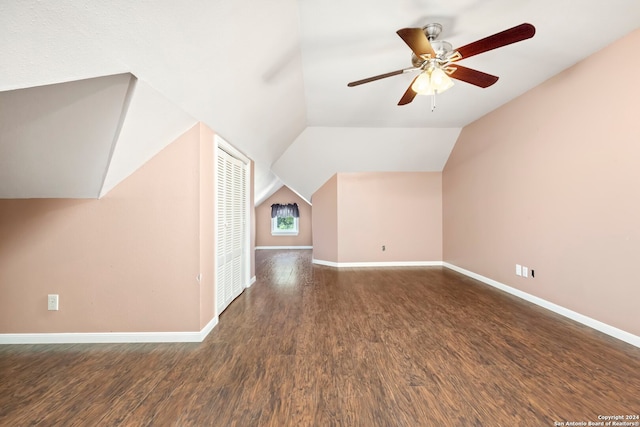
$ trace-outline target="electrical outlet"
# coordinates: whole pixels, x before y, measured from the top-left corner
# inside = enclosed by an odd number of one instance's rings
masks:
[[[528,267],[523,266],[522,269],[522,276],[526,278],[528,277]]]
[[[55,294],[49,294],[48,297],[48,310],[51,311],[55,311],[59,310],[59,295]]]
[[[522,266],[520,264],[516,264],[516,275],[518,276],[522,276]]]

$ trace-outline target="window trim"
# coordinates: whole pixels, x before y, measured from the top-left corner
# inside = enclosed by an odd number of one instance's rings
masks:
[[[294,230],[281,230],[277,228],[277,224],[278,216],[271,218],[271,236],[297,236],[299,233],[299,218],[293,216],[294,222]]]

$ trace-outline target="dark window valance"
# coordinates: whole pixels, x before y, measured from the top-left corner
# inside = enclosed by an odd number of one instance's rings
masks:
[[[297,203],[291,204],[271,204],[271,218],[282,217],[290,217],[299,218],[299,211]]]

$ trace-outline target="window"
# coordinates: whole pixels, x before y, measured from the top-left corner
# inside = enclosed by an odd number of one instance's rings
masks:
[[[277,204],[272,205],[271,218],[271,234],[275,236],[280,235],[298,235],[299,231],[299,212],[297,204],[294,203],[285,205]]]
[[[290,216],[277,216],[271,220],[272,224],[271,231],[273,235],[298,235],[298,218]]]

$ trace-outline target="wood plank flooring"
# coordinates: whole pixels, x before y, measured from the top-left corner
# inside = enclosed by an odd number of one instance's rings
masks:
[[[551,426],[568,421],[598,422],[598,415],[640,415],[640,350],[444,268],[335,269],[310,264],[311,251],[257,251],[257,280],[220,317],[220,323],[201,344],[38,345],[0,346],[0,426],[52,425],[66,426],[434,426]]]

